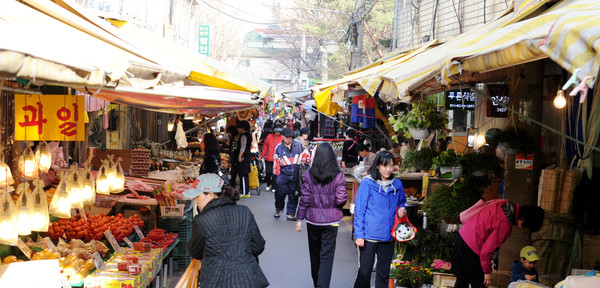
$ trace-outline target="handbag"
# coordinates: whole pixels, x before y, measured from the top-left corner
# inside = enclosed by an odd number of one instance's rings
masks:
[[[225,185],[229,185],[230,187],[230,182],[229,177],[221,168],[219,163],[216,158],[213,158],[215,163],[218,176],[222,178],[224,182]]]
[[[394,225],[391,234],[394,239],[399,242],[405,242],[414,239],[417,233],[417,228],[411,224],[406,214],[401,219],[398,215],[396,210]]]

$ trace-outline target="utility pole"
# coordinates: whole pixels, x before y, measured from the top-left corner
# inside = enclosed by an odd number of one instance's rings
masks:
[[[395,9],[393,25],[394,25],[393,30],[393,36],[392,51],[395,52],[397,48],[397,38],[398,20],[398,8],[399,0],[395,0]]]
[[[364,28],[363,24],[364,18],[366,0],[355,0],[355,8],[353,14],[351,25],[351,40],[352,46],[350,64],[349,70],[353,70],[362,66],[362,62],[363,54],[362,56],[363,40],[363,32]]]

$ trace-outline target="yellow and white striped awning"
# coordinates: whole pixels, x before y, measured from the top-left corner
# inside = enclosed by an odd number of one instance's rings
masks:
[[[52,18],[17,1],[7,0],[0,0],[0,30],[4,34],[0,38],[0,73],[34,80],[38,82],[50,82],[54,83],[99,86],[121,79],[130,65],[129,58],[134,56],[101,40]]]
[[[409,91],[434,78],[440,74],[440,68],[442,63],[457,49],[464,43],[480,37],[505,26],[519,21],[545,4],[548,0],[530,0],[522,4],[520,10],[511,13],[512,7],[500,15],[502,16],[488,23],[468,32],[464,33],[441,45],[416,56],[409,61],[399,65],[394,69],[382,75],[382,79],[390,84],[384,86],[389,94],[379,92],[383,99],[390,101],[410,102],[411,98]],[[395,85],[395,91],[391,88]]]
[[[433,40],[419,48],[409,52],[400,54],[400,55],[383,60],[378,61],[347,73],[342,78],[324,83],[320,85],[310,88],[316,93],[324,89],[335,87],[347,87],[348,84],[357,83],[361,85],[370,95],[374,95],[378,89],[382,81],[380,75],[400,64],[409,60],[413,57],[425,51],[439,42],[437,40]]]
[[[585,62],[591,61],[588,56],[596,53],[590,53],[588,45],[578,40],[581,31],[586,30],[583,37],[590,37],[591,33],[597,36],[600,27],[597,23],[599,15],[598,10],[600,3],[596,0],[564,0],[557,4],[540,15],[520,22],[515,23],[462,43],[443,63],[441,71],[441,84],[450,84],[450,77],[463,71],[478,72],[493,70],[550,57],[571,72],[576,68],[583,67],[581,62],[574,69],[572,61]],[[590,74],[594,63],[590,63],[586,73]],[[591,39],[585,39],[594,41],[593,35]],[[575,48],[574,44],[581,47]],[[580,31],[572,31],[576,28]]]

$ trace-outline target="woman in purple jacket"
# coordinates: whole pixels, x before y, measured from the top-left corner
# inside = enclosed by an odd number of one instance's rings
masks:
[[[329,143],[319,144],[316,150],[311,168],[304,173],[297,215],[296,231],[302,231],[301,220],[306,220],[310,259],[311,263],[311,271],[314,287],[329,287],[330,283],[339,223],[343,216],[342,208],[347,200],[347,194],[345,186],[345,177],[338,166],[335,153]]]

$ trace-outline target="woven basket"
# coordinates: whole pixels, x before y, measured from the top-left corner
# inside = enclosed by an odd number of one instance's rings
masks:
[[[558,209],[558,212],[562,214],[566,213],[570,213],[574,196],[574,192],[579,180],[580,173],[575,170],[570,170],[565,173],[561,186],[560,195],[559,193],[560,200]]]
[[[557,201],[558,189],[560,186],[559,180],[560,172],[559,170],[551,169],[543,169],[542,172],[542,183],[539,188],[540,188],[541,198],[540,203],[540,207],[547,211],[556,212],[557,208]]]

